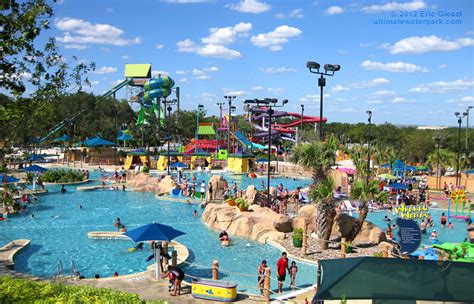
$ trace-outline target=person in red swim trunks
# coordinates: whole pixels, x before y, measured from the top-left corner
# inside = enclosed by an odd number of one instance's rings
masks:
[[[278,292],[282,294],[282,288],[284,280],[285,282],[286,272],[289,271],[289,270],[287,254],[286,252],[283,252],[281,258],[278,260],[276,269],[278,282]]]

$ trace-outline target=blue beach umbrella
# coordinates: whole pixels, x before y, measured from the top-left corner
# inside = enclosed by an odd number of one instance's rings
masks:
[[[388,187],[399,190],[403,190],[408,189],[408,186],[405,185],[400,183],[392,183],[388,185]]]
[[[177,230],[170,226],[156,223],[151,223],[132,230],[124,234],[135,242],[154,241],[165,241],[169,242],[177,237],[185,234],[184,232]],[[155,268],[155,278],[160,278],[159,271],[158,262],[159,258],[157,257],[156,246],[154,246]]]
[[[181,162],[177,162],[172,164],[171,163],[170,168],[187,168],[189,167],[185,164]]]
[[[170,226],[162,224],[156,223],[151,223],[153,224],[148,224],[135,229],[129,231],[124,234],[135,242],[154,241],[165,241],[169,242],[177,237],[185,234],[184,232],[177,230]]]
[[[45,168],[37,165],[33,165],[28,167],[27,167],[23,169],[23,171],[30,172],[45,172],[49,170]]]
[[[8,176],[7,174],[6,179],[6,183],[15,183],[19,181],[20,180],[12,176]],[[4,178],[5,176],[6,175],[2,174],[0,176],[0,182],[4,183]]]
[[[264,158],[260,158],[258,159],[254,162],[259,163],[268,162],[268,159]]]

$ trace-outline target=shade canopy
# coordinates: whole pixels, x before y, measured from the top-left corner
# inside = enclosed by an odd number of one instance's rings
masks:
[[[81,143],[85,146],[91,147],[104,146],[115,146],[115,143],[112,142],[104,139],[98,136],[86,140]]]
[[[6,182],[9,183],[15,183],[19,181],[20,180],[12,176],[8,176],[7,174],[6,178]],[[0,182],[3,183],[4,181],[5,174],[4,176],[4,174],[0,174]]]
[[[37,161],[44,160],[44,157],[40,155],[32,154],[34,155],[31,155],[27,157],[27,161]]]
[[[415,304],[415,300],[436,301],[471,302],[473,298],[472,287],[474,283],[474,264],[449,261],[444,262],[423,260],[399,259],[368,257],[320,260],[322,271],[322,281],[312,302],[317,304],[317,300],[364,299],[383,300],[392,300],[392,303],[403,303],[408,300]]]
[[[187,168],[189,167],[185,164],[181,162],[176,162],[172,164],[171,163],[170,168]]]
[[[23,171],[30,172],[45,172],[49,170],[45,168],[38,165],[33,165],[28,167],[27,167],[23,169]]]
[[[170,226],[162,224],[156,223],[151,223],[153,224],[148,224],[138,228],[132,230],[125,233],[125,235],[131,239],[135,242],[152,241],[165,241],[169,242],[177,237],[185,234],[184,232],[177,230]]]
[[[342,167],[340,168],[337,169],[337,170],[344,173],[351,175],[353,175],[356,171],[355,169]]]
[[[399,190],[403,190],[408,189],[408,186],[400,183],[392,183],[388,185],[388,187],[394,189]]]
[[[260,159],[256,159],[255,162],[258,163],[268,162],[268,159],[264,158],[258,158]]]

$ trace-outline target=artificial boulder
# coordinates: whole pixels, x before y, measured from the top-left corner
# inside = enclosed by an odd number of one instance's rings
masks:
[[[249,185],[246,190],[244,198],[246,202],[249,206],[258,202],[259,198],[259,194],[257,189],[255,185]]]
[[[369,244],[374,245],[387,240],[384,232],[378,227],[370,222],[365,221],[363,225],[361,230],[354,240],[355,243],[360,244]],[[357,219],[347,214],[343,213],[339,213],[336,217],[334,223],[331,236],[332,239],[341,237],[345,237],[347,239],[351,239],[353,235],[354,231],[354,224],[356,223]]]
[[[225,188],[224,187],[227,183],[225,179],[220,175],[215,175],[210,178],[208,185],[208,189],[207,194],[208,202],[222,202],[224,199]],[[212,196],[209,192],[209,190],[212,186]]]

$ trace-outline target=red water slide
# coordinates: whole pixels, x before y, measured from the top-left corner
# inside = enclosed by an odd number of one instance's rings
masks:
[[[289,123],[285,124],[276,124],[275,126],[275,130],[276,128],[281,129],[287,131],[282,133],[294,133],[294,131],[287,128],[290,128],[298,126],[301,124],[301,114],[296,113],[292,112],[288,112],[288,116],[291,116],[297,118],[297,119]],[[321,119],[317,116],[308,116],[304,115],[303,118],[303,123],[306,124],[312,124],[319,123]],[[323,118],[322,122],[327,122],[327,118]]]

